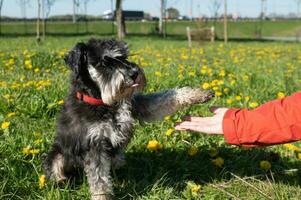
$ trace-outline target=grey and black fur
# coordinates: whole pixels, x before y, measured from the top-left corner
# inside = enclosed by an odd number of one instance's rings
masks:
[[[78,169],[83,169],[86,173],[90,189],[92,199],[97,200],[111,199],[112,187],[110,172],[112,165],[118,166],[122,164],[123,160],[123,153],[132,135],[132,129],[134,118],[146,121],[158,120],[165,116],[173,113],[184,106],[199,103],[203,103],[213,97],[212,93],[186,87],[178,89],[171,89],[164,92],[144,95],[140,93],[144,87],[146,82],[143,70],[134,63],[127,61],[129,53],[126,43],[113,40],[100,40],[92,39],[85,43],[79,43],[66,55],[65,59],[66,63],[72,70],[71,81],[71,87],[68,95],[65,100],[57,125],[57,133],[53,145],[44,162],[44,167],[47,178],[58,182],[62,182],[67,179],[70,174]],[[106,105],[97,106],[86,103],[76,97],[77,91],[92,97],[102,99]]]

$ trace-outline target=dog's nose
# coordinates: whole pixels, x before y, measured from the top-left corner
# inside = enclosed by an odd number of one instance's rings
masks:
[[[133,79],[131,80],[136,80],[136,79],[138,76],[138,70],[133,70],[132,72],[131,70],[130,77]]]

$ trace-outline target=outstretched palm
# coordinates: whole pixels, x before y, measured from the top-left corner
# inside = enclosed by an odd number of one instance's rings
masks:
[[[210,117],[193,117],[191,116],[185,117],[184,121],[177,124],[176,124],[175,128],[178,130],[184,130],[193,131],[210,134],[223,134],[222,124],[223,118],[228,108],[218,108],[213,110],[214,116]]]

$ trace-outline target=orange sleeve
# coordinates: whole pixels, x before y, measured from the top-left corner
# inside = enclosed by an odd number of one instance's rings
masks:
[[[229,109],[226,113],[223,119],[223,130],[226,143],[244,146],[263,146],[282,143],[293,142],[301,139],[301,91],[285,98],[268,102],[253,110],[241,109]]]

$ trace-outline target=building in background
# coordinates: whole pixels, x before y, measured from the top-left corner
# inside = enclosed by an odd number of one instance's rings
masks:
[[[137,11],[123,10],[123,15],[125,19],[126,20],[139,21],[144,19],[144,12],[142,11]],[[109,10],[103,12],[102,18],[106,20],[114,20],[116,15],[115,11]]]

